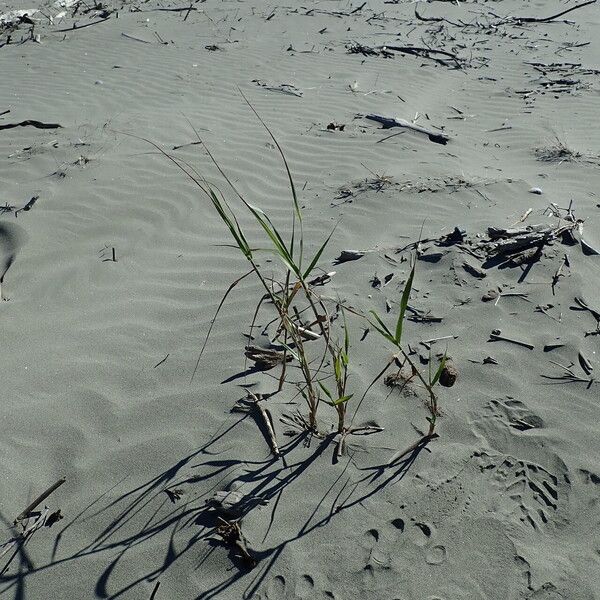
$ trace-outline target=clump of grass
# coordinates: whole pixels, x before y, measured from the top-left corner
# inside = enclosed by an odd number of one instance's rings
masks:
[[[563,162],[574,162],[583,158],[583,155],[579,152],[572,149],[564,142],[557,137],[555,137],[553,143],[544,147],[538,147],[534,149],[537,160],[544,162],[562,163]]]
[[[275,332],[270,342],[282,348],[282,352],[272,351],[266,356],[250,345],[246,346],[246,356],[251,358],[258,354],[265,368],[282,367],[275,393],[281,392],[286,384],[295,385],[306,404],[307,416],[299,415],[296,421],[312,433],[321,434],[317,417],[321,404],[332,406],[338,416],[335,428],[338,441],[336,455],[342,454],[348,434],[365,435],[382,430],[377,426],[353,426],[354,421],[368,393],[395,363],[401,369],[408,367],[427,392],[428,423],[427,433],[407,450],[414,449],[436,437],[435,428],[439,414],[437,397],[434,391],[444,367],[445,354],[435,373],[422,374],[402,346],[404,322],[416,270],[413,264],[401,298],[399,312],[393,332],[373,310],[369,317],[338,302],[335,312],[341,312],[342,331],[331,330],[335,315],[331,315],[324,301],[314,289],[324,278],[314,276],[320,259],[335,231],[335,226],[321,243],[310,259],[306,259],[302,212],[291,172],[282,148],[269,128],[240,90],[243,98],[267,132],[278,151],[286,171],[291,198],[291,220],[287,237],[273,222],[263,210],[249,202],[227,175],[209,149],[203,144],[210,159],[239,201],[239,207],[247,212],[262,229],[270,253],[278,257],[282,268],[278,277],[266,276],[260,264],[258,254],[265,251],[251,244],[241,223],[240,213],[234,210],[218,187],[210,183],[189,164],[168,154],[152,141],[146,140],[190,178],[211,203],[233,240],[233,246],[249,264],[249,270],[230,285],[221,299],[202,346],[192,376],[196,373],[217,318],[227,298],[241,281],[252,276],[256,278],[264,292],[256,304],[250,330],[251,339],[261,312],[267,309],[275,311],[275,317],[263,330],[274,324]],[[354,407],[352,418],[348,421],[349,402],[355,397],[349,386],[350,352],[350,339],[346,317],[347,311],[367,320],[394,349],[394,355],[368,386]],[[289,382],[288,362],[301,373],[300,381]]]
[[[308,408],[306,423],[308,430],[318,432],[317,412],[321,401],[321,391],[327,391],[328,401],[338,412],[338,429],[342,430],[344,426],[345,405],[352,396],[346,393],[349,342],[347,336],[342,350],[332,341],[330,329],[331,319],[323,302],[313,290],[310,280],[324,251],[334,232],[335,227],[321,244],[310,260],[305,260],[304,251],[303,218],[291,172],[282,148],[269,128],[242,93],[243,98],[259,120],[273,141],[282,159],[287,175],[292,200],[290,233],[287,239],[264,211],[247,200],[237,189],[208,148],[205,149],[213,163],[234,192],[241,204],[261,227],[272,252],[280,259],[283,269],[280,279],[266,278],[257,259],[258,251],[250,244],[237,214],[231,207],[220,190],[186,165],[169,156],[196,184],[209,199],[234,241],[234,245],[250,265],[250,270],[230,286],[218,307],[216,318],[227,296],[242,279],[251,274],[257,278],[265,293],[256,306],[251,331],[264,302],[268,300],[276,312],[277,325],[273,341],[283,347],[282,369],[277,392],[281,390],[286,380],[287,365],[289,356],[293,358],[302,375],[300,392]],[[331,393],[317,378],[325,363],[327,355],[334,366],[337,393]],[[318,366],[313,367],[314,353],[309,351],[308,344],[317,341],[321,347],[316,359]],[[210,334],[210,329],[196,365],[196,370]],[[303,322],[302,315],[306,313],[310,314],[309,323]]]
[[[422,438],[428,440],[438,436],[435,432],[438,415],[439,417],[438,400],[435,388],[439,381],[446,362],[446,354],[443,355],[435,372],[431,369],[432,361],[430,356],[429,367],[426,376],[421,372],[405,350],[402,344],[406,312],[414,280],[416,263],[414,261],[400,301],[400,308],[395,327],[392,332],[375,311],[370,311],[374,320],[370,323],[380,335],[394,347],[395,352],[383,371],[378,376],[379,379],[393,364],[397,365],[399,374],[408,366],[411,372],[410,377],[420,381],[427,393],[427,407],[430,415],[426,417],[429,424],[427,433]]]
[[[598,165],[600,162],[600,155],[589,153],[580,152],[572,148],[556,136],[553,141],[549,145],[542,147],[538,147],[533,150],[538,161],[561,164],[564,162],[591,164]]]

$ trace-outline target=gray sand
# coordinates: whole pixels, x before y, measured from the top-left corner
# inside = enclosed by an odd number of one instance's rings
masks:
[[[520,23],[509,17],[546,17],[575,6],[575,2],[429,2],[335,1],[288,3],[206,0],[183,12],[177,3],[42,4],[0,1],[0,13],[37,8],[24,19],[0,18],[0,114],[0,152],[0,262],[11,261],[2,285],[2,314],[0,508],[7,543],[18,529],[10,524],[32,499],[64,475],[67,482],[42,503],[65,518],[35,532],[24,547],[1,558],[0,596],[14,599],[99,598],[147,599],[160,581],[154,600],[189,599],[558,600],[600,599],[600,426],[598,421],[600,350],[597,318],[574,301],[580,297],[599,312],[600,256],[583,252],[579,239],[600,250],[599,14],[596,3],[546,23]],[[377,422],[385,431],[349,440],[348,453],[335,464],[332,440],[287,435],[280,417],[306,407],[290,390],[268,401],[284,459],[274,459],[254,419],[230,410],[244,394],[241,383],[272,389],[270,374],[243,376],[245,337],[261,288],[248,278],[226,303],[192,383],[192,371],[218,302],[230,283],[246,271],[215,211],[189,179],[151,145],[124,134],[142,136],[191,164],[237,202],[195,138],[192,124],[238,188],[283,228],[289,227],[290,203],[285,170],[270,138],[242,99],[239,86],[283,146],[304,207],[306,250],[313,253],[336,222],[340,223],[319,267],[337,274],[319,291],[361,311],[376,310],[391,325],[408,275],[411,251],[396,252],[423,237],[410,305],[439,322],[407,321],[406,342],[424,362],[429,356],[423,340],[453,335],[446,347],[460,373],[456,385],[440,390],[439,437],[411,459],[389,467],[389,461],[417,439],[425,424],[424,392],[416,383],[401,393],[378,382],[360,409],[356,423]],[[556,239],[531,266],[485,265],[482,280],[463,268],[464,260],[481,269],[475,246],[488,239],[488,229],[564,223],[546,209],[570,206],[583,228],[573,246]],[[205,501],[226,488],[258,498],[241,523],[259,564],[249,572],[214,533],[215,513]],[[351,318],[351,384],[359,397],[392,351],[358,318]],[[444,146],[415,131],[384,128],[363,116],[370,113],[403,119],[450,137]],[[458,227],[466,232],[463,243],[444,246],[434,242]],[[361,259],[332,266],[342,250],[365,250]],[[254,243],[264,244],[259,227],[244,214],[242,221]],[[335,423],[334,411],[324,405],[319,414],[324,433]],[[534,348],[489,338],[495,329]],[[443,50],[446,54],[381,49],[385,46]],[[372,287],[372,279],[394,273],[388,286]],[[499,287],[504,295],[485,303],[481,296]],[[262,262],[269,275],[281,273],[278,262]],[[569,258],[553,288],[551,282],[565,255]],[[563,375],[570,367],[577,380],[546,379]],[[445,351],[446,341],[432,345],[433,354]],[[594,369],[587,375],[579,355]]]

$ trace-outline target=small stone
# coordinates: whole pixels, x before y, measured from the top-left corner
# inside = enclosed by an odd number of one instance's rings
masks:
[[[529,193],[540,195],[544,194],[543,193],[542,189],[538,187],[531,187],[533,188],[529,189]]]
[[[95,83],[95,85],[103,85],[104,82],[101,80],[96,80]]]
[[[499,297],[499,293],[500,293],[498,289],[490,289],[482,296],[481,300],[484,302],[488,302],[494,300]]]
[[[440,375],[439,381],[442,386],[447,387],[452,387],[455,383],[458,376],[458,370],[451,361],[447,361]]]

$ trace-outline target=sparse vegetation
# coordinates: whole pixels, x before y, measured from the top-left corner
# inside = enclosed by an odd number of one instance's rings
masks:
[[[334,429],[337,439],[337,456],[343,454],[347,435],[373,433],[382,430],[378,425],[354,426],[356,416],[369,392],[394,364],[400,370],[410,368],[412,378],[420,382],[427,393],[428,427],[422,438],[408,448],[407,452],[437,437],[438,400],[434,390],[439,381],[445,362],[445,354],[434,373],[430,362],[429,373],[421,373],[404,348],[402,341],[406,313],[415,275],[414,263],[405,285],[393,333],[373,310],[368,316],[337,301],[325,300],[314,289],[328,280],[330,274],[316,276],[319,260],[335,232],[335,227],[320,244],[310,259],[306,259],[302,212],[291,172],[282,148],[269,128],[242,93],[244,99],[270,136],[284,164],[291,196],[291,219],[287,235],[275,225],[266,213],[241,194],[208,148],[204,146],[209,158],[239,200],[240,206],[248,212],[264,233],[268,252],[278,257],[282,270],[277,276],[267,275],[260,262],[259,253],[265,252],[264,244],[251,244],[241,223],[241,215],[234,210],[220,189],[208,181],[192,167],[167,153],[154,143],[150,142],[190,178],[211,203],[233,240],[233,245],[248,262],[250,269],[230,285],[219,304],[198,357],[192,378],[196,372],[220,311],[227,298],[240,282],[251,275],[256,278],[264,292],[256,304],[245,351],[246,357],[254,361],[257,370],[280,368],[276,389],[269,394],[253,398],[255,404],[280,392],[287,386],[295,386],[305,402],[308,414],[294,414],[295,423],[312,434],[323,437],[328,431],[321,428],[318,418],[319,408],[323,403],[333,408],[337,417]],[[350,383],[350,335],[346,318],[349,313],[369,323],[394,349],[395,353],[368,386],[353,407],[352,418],[348,421],[348,411],[355,394]],[[271,349],[260,349],[252,344],[261,313],[266,310],[275,310],[275,316],[261,331],[271,331],[269,338]],[[292,381],[289,375],[292,368],[301,375],[300,381]]]
[[[590,164],[596,164],[600,163],[600,156],[594,154],[581,152],[570,147],[567,143],[556,136],[548,145],[541,147],[537,147],[533,150],[538,161],[562,164],[564,162],[578,162]]]

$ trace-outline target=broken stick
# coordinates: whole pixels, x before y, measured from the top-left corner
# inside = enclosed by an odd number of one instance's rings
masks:
[[[253,402],[256,409],[260,415],[267,433],[269,444],[273,454],[278,457],[280,456],[280,450],[279,450],[273,425],[272,418],[269,411],[262,406],[261,399],[256,395],[249,391],[248,393]]]
[[[34,509],[47,498],[67,480],[64,476],[55,483],[47,489],[30,503],[16,518],[14,521],[15,526],[19,522],[27,518]]]
[[[446,134],[433,131],[409,122],[404,119],[391,117],[387,117],[375,114],[367,114],[364,118],[381,123],[383,128],[402,127],[428,136],[429,140],[435,143],[446,145],[451,138]]]

